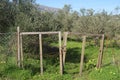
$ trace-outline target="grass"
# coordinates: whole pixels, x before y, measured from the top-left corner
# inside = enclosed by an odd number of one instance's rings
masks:
[[[40,69],[39,64],[40,62],[38,56],[37,58],[27,57],[24,60],[24,69],[21,69],[17,67],[14,63],[15,63],[15,57],[8,57],[8,59],[7,63],[0,61],[0,80],[120,80],[120,71],[119,73],[120,65],[120,60],[119,62],[120,56],[120,49],[117,47],[105,47],[104,50],[103,60],[103,64],[101,69],[96,69],[96,64],[99,51],[99,47],[94,45],[93,41],[92,43],[87,42],[86,44],[85,55],[84,61],[85,60],[83,69],[83,73],[82,76],[79,76],[80,62],[81,51],[82,43],[78,41],[68,41],[67,45],[67,49],[66,62],[64,68],[64,74],[62,77],[59,73],[59,56],[58,54],[54,56],[49,56],[51,55],[46,56],[46,54],[44,54],[43,61],[44,70],[44,74],[42,75],[40,75]],[[52,43],[51,46],[58,46],[58,44],[54,43]],[[115,58],[115,64],[113,64],[113,54]],[[4,57],[2,53],[3,59]]]

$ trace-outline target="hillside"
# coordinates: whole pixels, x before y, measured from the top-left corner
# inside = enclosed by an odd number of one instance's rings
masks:
[[[39,5],[37,6],[39,10],[43,11],[47,11],[50,12],[48,11],[52,12],[56,12],[61,9],[57,8],[50,7],[43,5]]]

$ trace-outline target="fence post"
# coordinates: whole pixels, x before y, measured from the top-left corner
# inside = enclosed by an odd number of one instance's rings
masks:
[[[63,57],[61,50],[61,33],[60,31],[58,35],[59,39],[59,51],[60,63],[60,73],[62,76],[63,72],[63,60],[62,55]]]
[[[42,76],[43,74],[43,60],[42,47],[42,36],[43,35],[39,34],[39,42],[40,54],[40,70]]]
[[[84,59],[85,47],[86,40],[86,36],[83,36],[82,49],[81,57],[80,68],[80,77],[82,75],[83,65]]]
[[[17,27],[17,64],[19,68],[21,64],[21,63],[20,60],[21,62],[20,57],[20,29],[21,28]]]
[[[68,32],[64,32],[63,41],[63,47],[62,45],[63,49],[62,51],[63,55],[63,67],[65,63],[66,54],[66,51],[67,39]]]
[[[100,42],[100,49],[98,57],[98,59],[96,67],[99,68],[101,67],[103,55],[104,42],[104,35],[103,33],[102,38]]]
[[[20,35],[20,49],[21,61],[21,66],[23,69],[23,58],[24,60],[23,54],[23,50],[22,39],[22,35]]]

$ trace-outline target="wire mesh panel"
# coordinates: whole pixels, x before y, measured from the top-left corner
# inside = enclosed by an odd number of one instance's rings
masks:
[[[16,64],[16,60],[17,46],[16,48],[17,44],[17,37],[16,33],[0,33],[0,64],[8,64],[6,63],[11,64]]]

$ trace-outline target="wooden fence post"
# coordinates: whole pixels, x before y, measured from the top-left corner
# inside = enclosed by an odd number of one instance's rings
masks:
[[[43,35],[39,34],[39,42],[40,54],[40,70],[42,76],[43,74],[43,59],[42,46],[42,36]]]
[[[17,64],[19,68],[21,64],[20,61],[21,61],[20,58],[20,30],[18,26],[17,29]]]
[[[20,47],[21,51],[20,49],[21,61],[21,66],[23,69],[23,50],[22,39],[22,35],[20,35]]]
[[[82,75],[83,65],[84,59],[85,47],[86,40],[86,36],[83,36],[82,49],[81,57],[80,68],[80,77]]]
[[[99,68],[101,67],[103,55],[104,43],[104,35],[103,33],[102,38],[100,42],[100,48],[99,52],[98,59],[96,67]]]
[[[67,42],[67,38],[68,32],[64,32],[63,41],[63,47],[62,45],[63,49],[62,47],[63,51],[62,49],[63,57],[63,67],[65,63],[66,53]]]
[[[58,33],[59,41],[59,52],[60,64],[60,73],[62,76],[63,72],[63,61],[61,49],[61,32]]]

